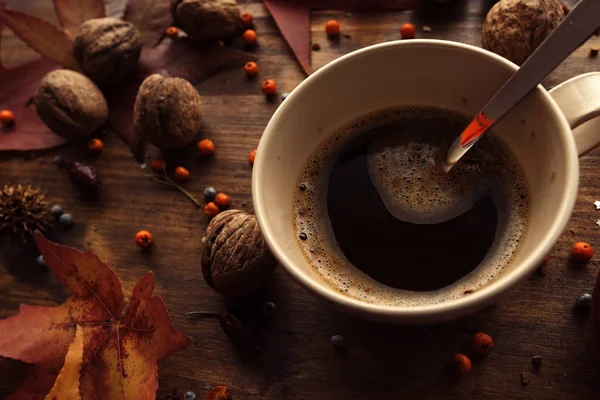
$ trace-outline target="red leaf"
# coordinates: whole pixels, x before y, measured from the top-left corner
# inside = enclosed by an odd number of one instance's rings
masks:
[[[69,36],[74,37],[77,30],[80,25],[87,20],[97,18],[105,17],[104,0],[53,0],[54,6],[59,20],[63,29]]]
[[[221,46],[216,43],[197,42],[184,38],[180,38],[159,46],[144,48],[137,74],[120,87],[107,95],[107,99],[109,107],[109,120],[113,126],[130,146],[137,158],[141,160],[143,156],[143,145],[133,128],[133,110],[138,88],[146,77],[154,73],[159,73],[174,77],[178,77],[188,80],[195,86],[225,68],[235,65],[242,65],[248,61],[257,59],[254,55],[240,51]]]
[[[57,68],[55,64],[47,60],[40,60],[12,69],[5,69],[0,66],[0,104],[2,108],[9,109],[14,113],[16,122],[13,126],[0,128],[0,150],[16,150],[20,151],[45,149],[55,147],[66,143],[67,139],[58,136],[49,130],[37,115],[33,107],[26,107],[27,103],[35,93],[43,76],[47,73]]]
[[[46,21],[30,15],[23,13],[6,9],[0,10],[0,19],[22,40],[30,47],[43,56],[61,65],[66,68],[76,69],[77,65],[72,54],[72,40],[62,30]]]
[[[48,392],[51,390],[57,377],[60,367],[54,368],[43,365],[32,366],[32,371],[13,394],[7,397],[6,400],[43,400]]]
[[[143,44],[151,46],[155,45],[164,34],[166,28],[172,25],[172,0],[130,0],[125,11],[124,19],[136,25],[140,31]]]
[[[83,331],[83,366],[77,380],[80,384],[82,398],[125,400],[144,398],[153,398],[158,387],[157,374],[157,361],[176,351],[187,347],[192,339],[174,329],[163,301],[152,294],[154,287],[153,275],[149,273],[140,279],[133,291],[128,310],[122,319],[124,300],[119,280],[114,271],[90,252],[83,252],[50,242],[37,231],[35,238],[38,248],[52,271],[69,290],[72,295],[61,306],[52,308],[23,306],[19,314],[4,320],[0,321],[0,355],[30,362],[56,361],[57,356],[77,361],[76,355],[67,355],[68,343],[72,342],[77,327]],[[66,388],[75,384],[72,378],[56,386]],[[70,347],[73,352],[78,351],[76,343]],[[65,340],[71,338],[65,347]]]
[[[310,12],[315,9],[331,9],[356,12],[363,11],[394,10],[410,9],[416,5],[416,0],[298,0],[294,1],[284,0],[264,0],[264,3],[306,74],[312,74],[309,45],[310,37]]]

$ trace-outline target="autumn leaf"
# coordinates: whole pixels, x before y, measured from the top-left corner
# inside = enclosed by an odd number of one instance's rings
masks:
[[[105,9],[103,0],[53,0],[54,6],[59,20],[64,31],[73,39],[80,24],[86,21],[86,20],[105,17]]]
[[[6,400],[41,400],[45,398],[47,394],[52,388],[60,370],[60,367],[49,367],[41,364],[39,365],[33,365],[29,366],[31,371],[15,392],[6,398]]]
[[[310,14],[312,10],[321,9],[359,12],[366,11],[399,10],[415,8],[416,0],[297,0],[293,1],[287,0],[264,0],[264,3],[301,66],[308,76],[313,72],[310,60]]]
[[[143,44],[148,46],[152,46],[156,44],[164,34],[165,29],[173,23],[171,8],[172,10],[172,0],[129,0],[125,12],[124,19],[136,25],[140,31]]]
[[[0,355],[31,363],[52,363],[68,354],[69,346],[76,336],[77,327],[83,331],[83,362],[79,378],[81,397],[85,399],[127,400],[153,398],[158,387],[158,376],[157,361],[176,351],[187,347],[192,339],[174,329],[162,298],[152,295],[155,282],[150,272],[140,279],[133,291],[127,311],[123,316],[124,298],[119,280],[114,271],[90,252],[82,252],[75,249],[50,242],[40,233],[36,232],[35,239],[39,250],[53,273],[67,288],[71,295],[62,305],[56,307],[22,306],[18,314],[0,321]]]
[[[77,69],[77,65],[72,52],[72,39],[62,30],[46,21],[28,14],[16,11],[5,9],[0,10],[0,19],[22,40],[30,47],[43,56],[52,61],[66,68]]]
[[[83,360],[83,330],[81,326],[77,326],[76,331],[75,338],[66,355],[64,364],[56,379],[54,385],[46,397],[46,400],[67,399],[77,400],[81,398],[80,394],[79,381]]]

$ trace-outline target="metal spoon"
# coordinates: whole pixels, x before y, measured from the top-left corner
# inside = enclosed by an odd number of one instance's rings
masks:
[[[591,36],[600,26],[600,0],[581,0],[577,4],[565,18],[491,99],[449,148],[445,162],[442,168],[445,172],[449,171],[460,159],[482,136],[486,132],[499,122],[506,114],[518,104],[553,70],[568,56]]]

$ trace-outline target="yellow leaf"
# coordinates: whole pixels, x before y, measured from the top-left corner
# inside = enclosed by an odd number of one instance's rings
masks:
[[[83,329],[78,325],[76,329],[75,339],[70,346],[65,358],[65,362],[60,372],[50,393],[46,396],[45,400],[81,400],[80,396],[79,383],[81,370],[83,359]]]

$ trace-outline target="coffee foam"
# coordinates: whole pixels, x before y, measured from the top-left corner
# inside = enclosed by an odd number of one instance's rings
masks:
[[[477,268],[454,284],[432,292],[419,292],[392,288],[376,281],[352,265],[337,245],[326,207],[329,175],[338,157],[362,135],[376,127],[380,129],[389,123],[389,132],[395,132],[397,126],[407,119],[413,124],[414,119],[441,119],[452,121],[445,132],[438,134],[449,142],[468,122],[463,116],[444,110],[417,107],[388,109],[362,118],[341,129],[328,138],[309,159],[297,182],[297,191],[294,197],[293,212],[297,238],[304,232],[306,240],[299,239],[298,243],[306,259],[315,271],[333,288],[349,296],[366,302],[394,306],[425,306],[463,297],[485,286],[498,277],[515,256],[526,230],[529,213],[529,196],[522,171],[515,158],[490,131],[468,154],[477,150],[479,157],[473,156],[476,163],[460,161],[453,169],[466,175],[471,181],[454,175],[450,180],[433,170],[436,152],[446,144],[432,145],[422,138],[416,138],[412,145],[405,140],[406,149],[394,150],[396,139],[385,134],[372,140],[369,146],[372,156],[370,169],[375,169],[372,178],[380,183],[379,194],[388,202],[420,215],[426,215],[428,211],[445,204],[455,207],[461,190],[468,194],[462,206],[471,206],[483,189],[492,194],[499,214],[499,222],[493,246]],[[420,154],[433,167],[421,172],[421,178],[404,183],[404,176],[412,170],[409,159],[412,154]],[[441,190],[427,187],[427,180],[446,186]],[[384,173],[379,174],[379,167],[387,168],[389,176]],[[405,185],[396,194],[397,184]],[[484,185],[471,185],[476,180]],[[403,262],[399,253],[398,263]],[[404,197],[407,190],[410,198]],[[302,184],[306,190],[299,190]]]
[[[444,127],[437,123],[432,126],[433,118],[428,115],[411,116],[411,124],[403,124],[402,120],[380,127],[376,136],[370,139],[368,145],[368,158],[367,167],[371,180],[389,212],[400,220],[420,224],[431,224],[443,222],[458,216],[469,210],[480,196],[483,189],[481,184],[484,179],[481,169],[483,164],[490,161],[479,156],[477,162],[466,158],[447,173],[442,170],[441,166],[446,150],[449,146],[448,139],[463,129],[464,118],[448,118]]]

